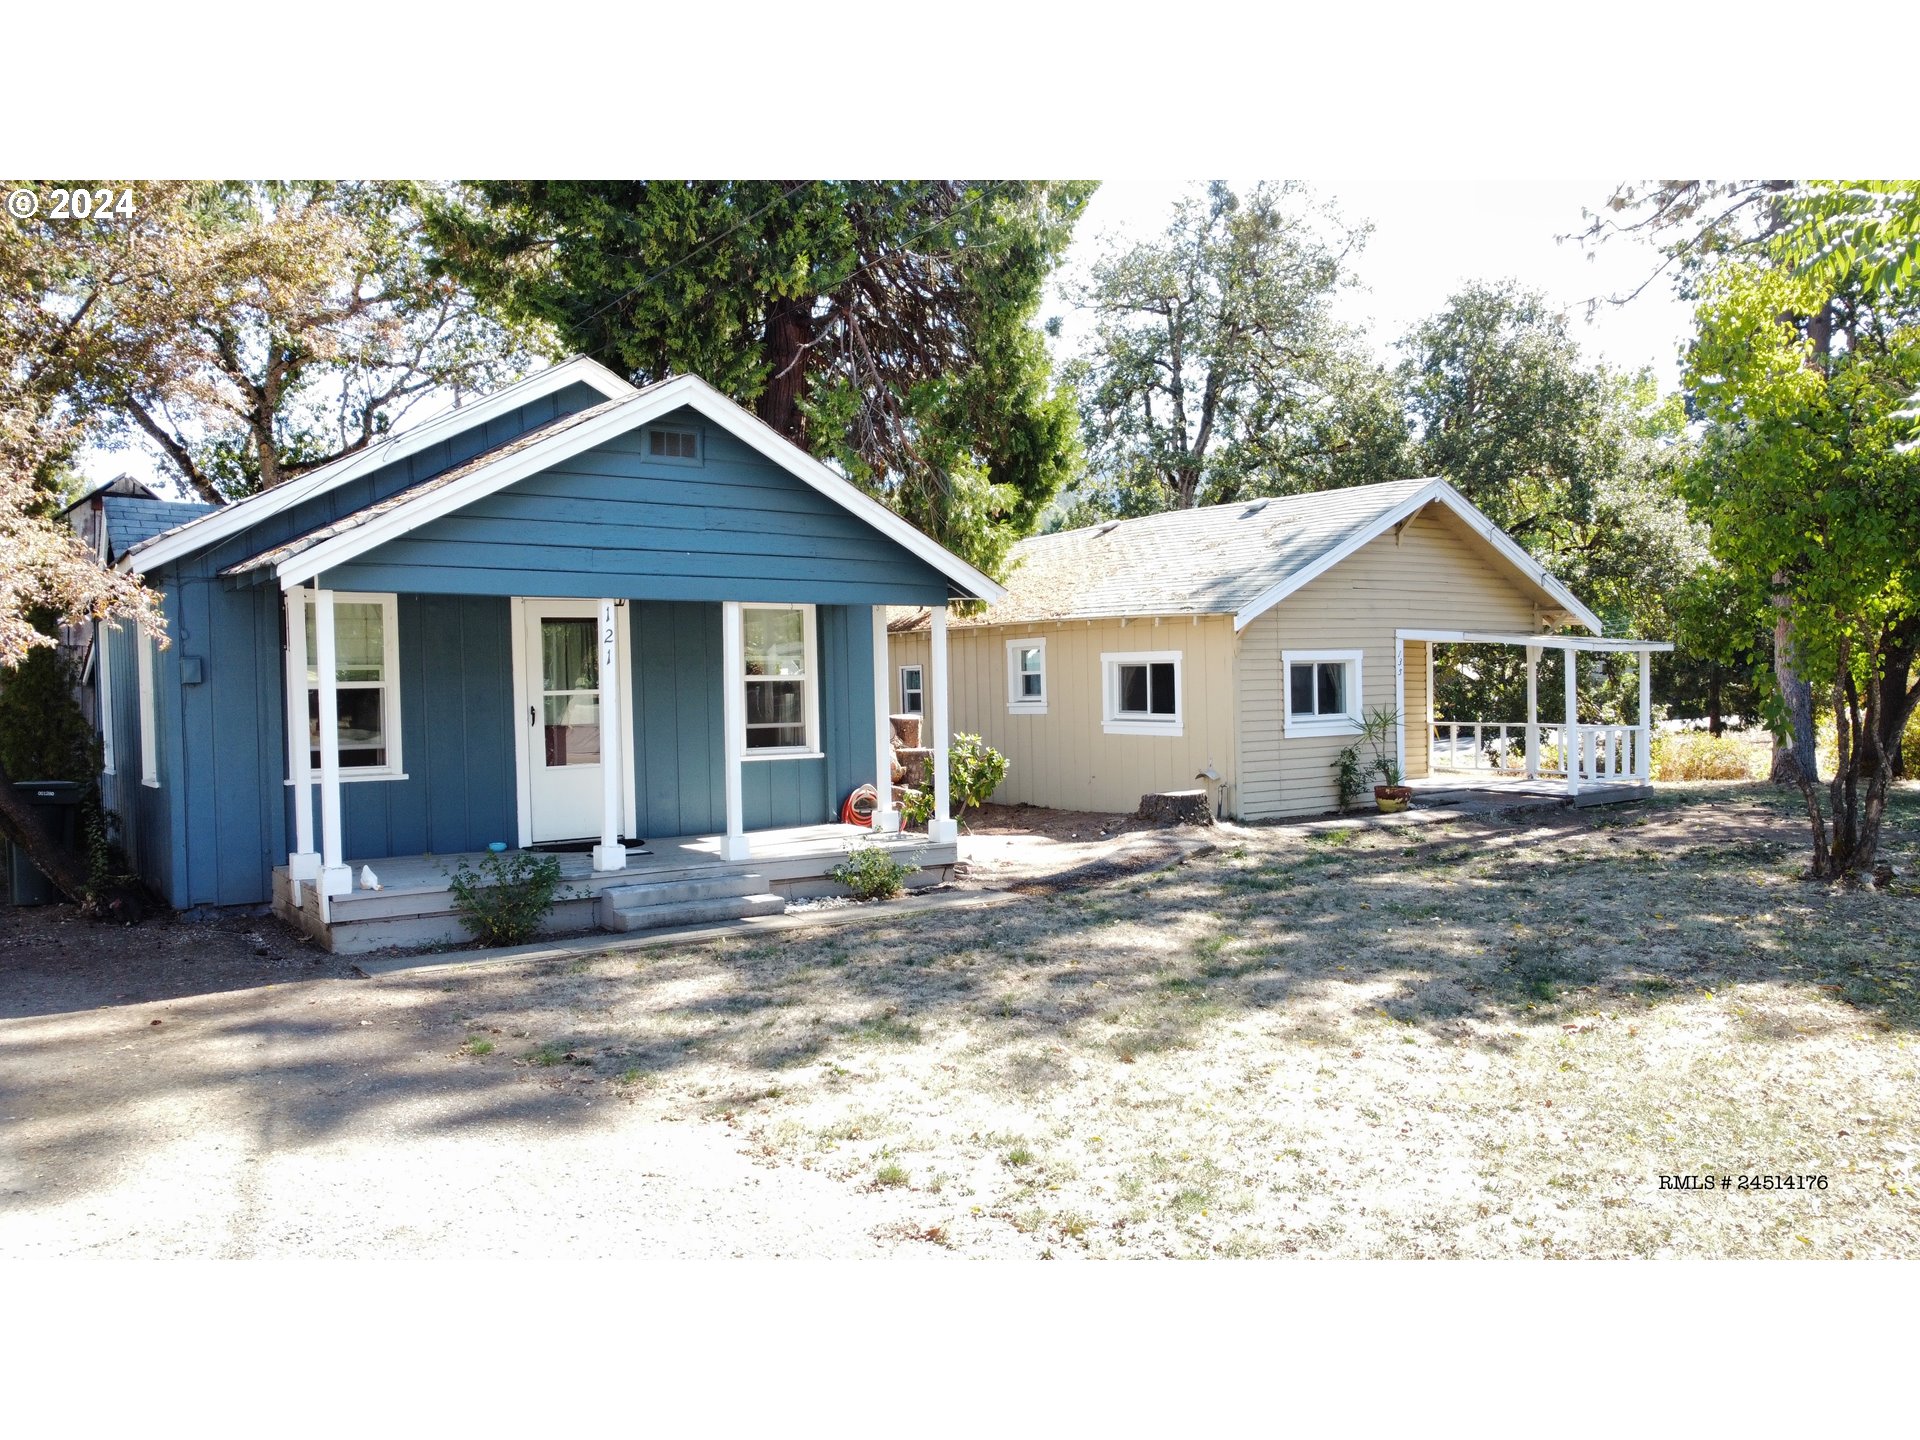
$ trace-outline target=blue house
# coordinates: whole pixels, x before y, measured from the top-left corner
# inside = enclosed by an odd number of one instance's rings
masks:
[[[170,524],[113,557],[163,595],[167,645],[107,626],[95,639],[96,692],[108,758],[104,793],[136,871],[177,910],[271,904],[338,950],[457,939],[445,871],[492,844],[560,849],[578,895],[550,919],[556,929],[600,920],[617,928],[751,911],[772,892],[813,889],[861,831],[836,823],[849,793],[890,773],[885,607],[1002,596],[1001,588],[696,377],[637,388],[578,358],[258,495],[215,510],[141,501],[140,525]],[[882,807],[873,830],[935,871],[952,863],[956,831],[942,801],[926,837],[899,837],[897,815]],[[936,765],[946,756],[945,645],[935,643],[927,699]]]

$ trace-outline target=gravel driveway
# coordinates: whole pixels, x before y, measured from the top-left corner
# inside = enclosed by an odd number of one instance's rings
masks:
[[[855,1257],[895,1252],[944,1259],[950,1251],[922,1240],[924,1198],[900,1191],[861,1193],[818,1173],[755,1166],[723,1123],[650,1119],[624,1102],[568,1093],[535,1068],[483,1068],[437,1049],[420,1012],[443,998],[435,983],[401,975],[386,979],[305,981],[193,998],[0,1021],[0,1257],[322,1256],[337,1257],[522,1256],[696,1258],[735,1256]]]

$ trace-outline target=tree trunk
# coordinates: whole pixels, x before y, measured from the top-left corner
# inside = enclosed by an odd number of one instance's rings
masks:
[[[1908,713],[1903,702],[1911,683],[1912,658],[1893,657],[1888,660],[1883,682],[1883,692],[1886,699],[1881,716],[1880,743],[1889,765],[1890,777],[1895,780],[1905,778],[1905,770],[1902,740]]]
[[[1708,702],[1709,716],[1709,732],[1711,736],[1718,737],[1723,734],[1724,726],[1722,715],[1722,675],[1717,663],[1712,669],[1709,684]]]
[[[812,301],[804,297],[773,302],[768,312],[763,343],[770,371],[767,387],[760,396],[756,407],[760,418],[781,435],[799,445],[804,441],[804,418],[798,404],[803,395],[806,376],[805,349],[812,336]]]
[[[1794,672],[1791,659],[1792,633],[1789,608],[1784,594],[1776,593],[1774,602],[1777,612],[1774,642],[1774,667],[1776,680],[1789,720],[1789,744],[1775,747],[1770,778],[1775,783],[1795,783],[1797,777],[1803,777],[1809,785],[1818,784],[1818,775],[1811,685]]]

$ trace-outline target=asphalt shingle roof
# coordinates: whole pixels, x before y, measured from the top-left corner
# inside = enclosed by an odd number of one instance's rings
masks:
[[[253,556],[222,571],[223,575],[236,575],[277,565],[333,537],[352,531],[401,506],[444,487],[550,437],[576,427],[633,401],[634,396],[613,399],[560,417],[490,449],[465,462],[406,487],[381,500]]]
[[[173,502],[109,495],[103,498],[109,548],[113,556],[123,555],[136,545],[218,508],[201,502]]]
[[[976,624],[1130,616],[1232,613],[1346,543],[1431,482],[1420,478],[1171,512],[1028,538],[1012,548],[1007,578],[1008,597],[970,620]],[[924,611],[899,621],[896,628],[915,628],[924,621]]]

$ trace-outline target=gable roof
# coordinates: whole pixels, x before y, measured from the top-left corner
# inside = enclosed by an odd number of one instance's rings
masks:
[[[586,384],[611,399],[633,396],[637,389],[612,371],[585,357],[576,357],[536,373],[466,405],[445,412],[270,489],[220,507],[206,507],[210,513],[162,541],[140,546],[137,555],[123,556],[124,567],[141,574],[211,546],[293,506],[441,442],[514,409],[577,384]]]
[[[102,497],[108,554],[118,556],[147,541],[215,511],[217,507],[201,502],[176,502],[109,494]]]
[[[1154,615],[1233,614],[1236,630],[1429,504],[1443,504],[1493,547],[1522,577],[1594,634],[1602,630],[1598,617],[1442,478],[1419,478],[1171,512],[1025,539],[1013,548],[1006,598],[972,621],[981,624]],[[902,628],[922,623],[914,616]]]
[[[698,377],[679,375],[548,424],[349,516],[322,526],[230,570],[232,574],[270,564],[283,589],[291,589],[442,516],[682,407],[694,410],[928,564],[969,597],[1000,601],[1007,592],[988,576],[950,552]]]
[[[449,469],[398,490],[385,498],[224,569],[222,575],[235,576],[278,567],[320,544],[374,523],[382,516],[422,496],[441,490],[488,466],[501,462],[548,438],[597,419],[622,402],[613,399],[587,409],[556,418]]]

